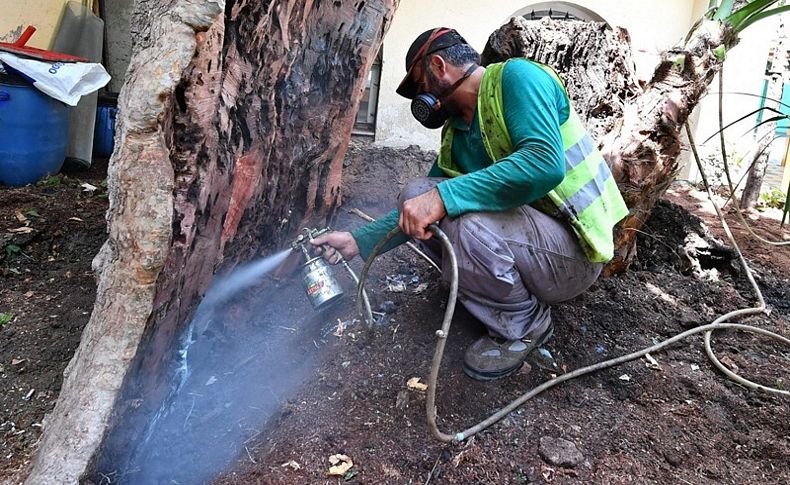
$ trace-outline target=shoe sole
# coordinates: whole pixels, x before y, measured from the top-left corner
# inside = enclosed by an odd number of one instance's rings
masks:
[[[501,379],[507,377],[515,372],[523,365],[523,361],[514,367],[497,373],[488,372],[482,373],[475,370],[469,367],[465,363],[463,366],[463,370],[465,374],[473,379],[480,381],[491,381]]]
[[[498,372],[484,372],[478,371],[470,367],[464,361],[463,370],[466,375],[478,381],[491,381],[501,379],[509,376],[519,370],[526,359],[533,351],[541,346],[553,336],[553,325],[551,325],[547,331],[540,337],[540,341],[535,344],[526,354],[524,360],[515,366]]]

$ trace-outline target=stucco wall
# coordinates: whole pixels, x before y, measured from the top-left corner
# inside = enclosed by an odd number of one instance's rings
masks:
[[[410,44],[423,31],[439,26],[453,27],[461,33],[472,46],[481,52],[491,32],[504,23],[514,14],[538,2],[503,0],[484,2],[473,0],[451,2],[425,2],[417,0],[402,0],[384,44],[381,86],[376,131],[376,143],[388,146],[404,146],[415,144],[427,149],[438,149],[439,132],[425,129],[410,116],[408,100],[400,97],[394,91],[405,73],[404,58]],[[627,0],[581,0],[572,4],[594,11],[611,25],[626,27],[631,35],[637,70],[640,76],[649,78],[657,61],[657,55],[661,50],[674,44],[683,37],[694,21],[695,15],[707,5],[706,0],[654,0],[635,2]]]

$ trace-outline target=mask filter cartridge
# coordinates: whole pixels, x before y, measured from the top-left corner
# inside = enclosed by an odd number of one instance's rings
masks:
[[[442,127],[445,122],[449,117],[445,110],[439,107],[439,100],[433,95],[429,93],[420,93],[411,101],[411,111],[414,118],[427,128],[432,129],[436,129]]]

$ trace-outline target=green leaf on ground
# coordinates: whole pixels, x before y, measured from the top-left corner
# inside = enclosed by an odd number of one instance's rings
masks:
[[[5,246],[5,251],[8,257],[13,257],[21,253],[22,251],[21,247],[18,246],[13,244],[9,244]]]
[[[27,210],[25,213],[25,215],[31,218],[41,218],[41,216],[36,210],[32,209],[31,210]]]
[[[0,327],[1,327],[7,324],[12,321],[13,317],[11,314],[5,313],[0,313]]]
[[[39,182],[43,185],[48,187],[57,186],[61,185],[61,178],[57,175],[53,175],[48,177],[41,182]]]

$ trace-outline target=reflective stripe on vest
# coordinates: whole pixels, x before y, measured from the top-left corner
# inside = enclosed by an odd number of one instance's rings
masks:
[[[560,211],[566,213],[577,213],[582,211],[591,205],[604,191],[604,187],[608,178],[610,178],[611,174],[606,163],[598,164],[598,170],[594,177],[577,191],[570,194],[566,200],[558,207]],[[580,150],[574,155],[578,157],[575,162],[570,153],[566,150],[566,177],[571,177],[575,175],[575,172],[571,173],[575,167],[582,166],[581,164],[593,151],[594,146],[591,137],[585,134],[585,137],[573,147],[586,148],[587,151]]]
[[[613,226],[629,213],[608,166],[578,116],[572,108],[569,99],[569,117],[560,127],[565,158],[565,176],[562,182],[542,199],[530,204],[551,215],[561,215],[570,222],[581,242],[587,258],[594,262],[605,262],[613,257]],[[502,100],[502,75],[506,62],[488,65],[481,82],[478,98],[478,113],[482,139],[490,158],[496,162],[515,151],[506,125]],[[461,175],[459,167],[453,162],[451,154],[455,129],[447,122],[443,130],[441,147],[437,165],[450,177]],[[561,80],[554,70],[548,66],[535,63],[556,80],[562,88],[567,100],[567,93]]]

